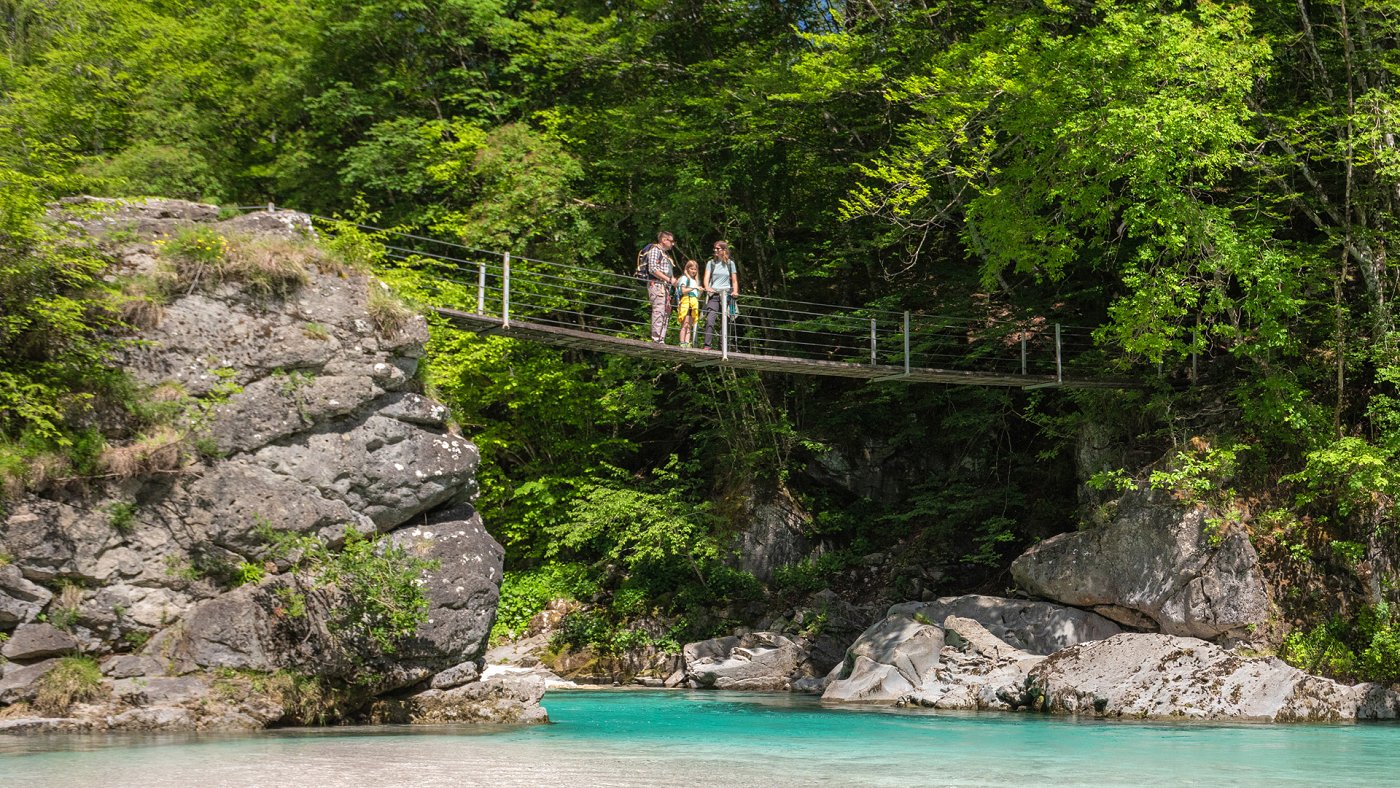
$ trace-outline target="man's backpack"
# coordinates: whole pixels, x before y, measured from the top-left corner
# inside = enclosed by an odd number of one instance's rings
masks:
[[[648,281],[649,277],[649,273],[646,256],[649,251],[655,244],[653,243],[648,243],[641,248],[637,254],[634,275],[640,280],[644,282]]]

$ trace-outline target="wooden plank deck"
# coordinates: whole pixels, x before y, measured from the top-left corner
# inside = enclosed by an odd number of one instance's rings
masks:
[[[434,310],[458,328],[478,333],[514,337],[562,347],[617,354],[700,367],[719,365],[745,370],[839,377],[877,381],[971,385],[1022,388],[1113,388],[1136,387],[1136,383],[1125,379],[1101,378],[1056,379],[1054,375],[1032,374],[1028,375],[913,367],[906,376],[904,366],[857,363],[731,352],[726,356],[719,351],[684,347],[512,319],[508,326],[499,318],[439,307]]]

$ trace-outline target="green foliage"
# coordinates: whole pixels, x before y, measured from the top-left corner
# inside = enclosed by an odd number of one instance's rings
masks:
[[[1392,453],[1363,439],[1347,436],[1338,439],[1331,444],[1308,453],[1305,466],[1297,473],[1284,477],[1284,481],[1297,482],[1302,488],[1297,497],[1297,506],[1308,507],[1321,501],[1343,518],[1362,509],[1380,508],[1393,511],[1396,493],[1400,490],[1400,471],[1396,470],[1395,457]]]
[[[137,507],[134,502],[126,501],[115,501],[106,508],[110,525],[119,533],[125,535],[129,534],[133,531]]]
[[[216,272],[222,268],[228,251],[228,240],[212,227],[197,225],[178,229],[173,236],[157,243],[163,257],[174,262],[183,279],[197,281],[208,272]]]
[[[259,562],[242,561],[237,565],[233,585],[237,586],[260,583],[267,576],[267,570],[265,565]]]
[[[832,579],[836,574],[854,565],[858,557],[847,551],[829,551],[821,554],[813,559],[805,559],[797,563],[775,568],[772,584],[774,591],[785,598],[800,598],[829,587]]]
[[[1400,682],[1400,619],[1386,602],[1365,608],[1350,620],[1336,617],[1307,631],[1295,631],[1286,637],[1280,655],[1285,661],[1303,670],[1349,681],[1371,681],[1386,685]]]
[[[493,642],[506,638],[518,637],[526,628],[530,620],[554,599],[586,601],[599,592],[596,581],[586,567],[580,564],[550,563],[534,569],[508,571],[503,575],[495,620],[490,637]]]
[[[579,485],[568,519],[546,529],[552,540],[547,551],[552,555],[570,552],[599,555],[635,570],[645,565],[658,566],[684,565],[691,568],[697,577],[703,576],[700,567],[718,559],[720,548],[709,522],[708,504],[694,504],[687,500],[677,458],[673,457],[669,463],[640,484],[620,469],[612,469],[612,479],[586,482]]]
[[[0,482],[0,496],[13,495],[26,484],[35,485],[64,472],[90,473],[102,439],[84,423],[94,398],[104,393],[115,377],[102,371],[118,342],[114,334],[122,325],[110,287],[99,277],[106,263],[94,248],[72,240],[45,225],[40,218],[45,190],[55,184],[11,170],[0,156]]]
[[[292,568],[318,586],[333,586],[340,594],[330,622],[333,630],[351,639],[373,643],[383,654],[391,654],[427,620],[429,603],[421,585],[422,573],[436,568],[436,563],[415,557],[407,550],[384,539],[368,538],[349,530],[342,548],[335,551],[318,538],[273,530],[265,526],[258,531],[268,543],[273,557],[292,561]],[[288,615],[298,617],[305,612],[305,600],[296,598],[293,590],[287,597]]]

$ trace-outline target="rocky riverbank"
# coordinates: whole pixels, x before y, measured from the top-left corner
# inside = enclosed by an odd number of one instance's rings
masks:
[[[1162,496],[1133,491],[1116,502],[1114,518],[1098,527],[1057,536],[1031,548],[1011,565],[1020,587],[1053,601],[971,595],[897,604],[856,638],[839,662],[820,680],[811,679],[811,654],[800,644],[776,632],[758,632],[686,645],[680,682],[692,687],[816,691],[828,702],[915,705],[942,709],[1028,711],[1107,717],[1324,722],[1400,718],[1400,692],[1374,684],[1347,685],[1307,674],[1265,653],[1276,643],[1277,614],[1253,546],[1243,532],[1209,532],[1204,510]]]
[[[120,364],[143,400],[177,414],[163,427],[108,449],[104,473],[89,479],[56,482],[7,503],[0,527],[0,649],[0,730],[103,729],[248,729],[277,723],[367,719],[402,721],[539,721],[542,682],[506,677],[482,682],[479,671],[499,592],[504,553],[474,511],[477,450],[448,424],[446,408],[420,395],[412,382],[428,334],[423,318],[382,301],[382,285],[317,246],[307,217],[283,211],[221,219],[214,206],[163,200],[128,203],[79,199],[54,212],[77,235],[90,235],[113,261],[113,281],[166,280],[167,299],[148,308]],[[232,242],[263,275],[214,277],[214,271],[175,264],[161,244],[190,227],[209,228]],[[409,638],[390,641],[383,635],[392,611],[374,608],[375,582],[407,566],[422,568],[415,578],[427,600],[426,619]],[[294,283],[270,294],[267,282]],[[320,563],[306,559],[314,543]]]

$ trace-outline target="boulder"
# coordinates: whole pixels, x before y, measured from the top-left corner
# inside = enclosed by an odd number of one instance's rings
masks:
[[[539,702],[545,691],[545,682],[534,676],[498,676],[445,690],[431,689],[405,698],[378,701],[371,707],[370,717],[373,722],[426,724],[443,723],[496,723],[527,724],[548,722],[547,714]]]
[[[745,690],[783,691],[789,689],[802,657],[801,648],[791,640],[776,632],[755,632],[686,644],[683,649],[684,671],[690,686],[697,688]]]
[[[1206,526],[1207,511],[1198,507],[1183,507],[1161,492],[1133,491],[1120,498],[1114,518],[1106,526],[1058,535],[1032,547],[1012,563],[1011,572],[1017,583],[1030,593],[1070,605],[1092,609],[1133,626],[1148,622],[1165,634],[1235,641],[1246,640],[1268,620],[1272,607],[1254,547],[1240,529],[1232,528],[1222,533],[1209,533]]]
[[[475,492],[474,475],[480,457],[475,446],[458,436],[433,432],[413,424],[373,414],[362,422],[348,425],[329,424],[297,436],[294,440],[260,449],[253,456],[255,462],[269,470],[315,488],[327,498],[344,502],[350,509],[369,518],[381,531],[390,529],[455,498],[464,498]]]
[[[1006,710],[1015,708],[1029,670],[1045,658],[1014,647],[999,638],[976,620],[950,615],[944,621],[945,647],[942,651],[940,667],[932,680],[898,701],[902,704],[913,704],[942,709],[979,710],[987,709]]]
[[[975,619],[949,615],[938,626],[906,606],[896,605],[885,619],[866,631],[848,651],[848,660],[831,671],[821,699],[828,702],[866,702],[924,706],[945,709],[1013,709],[1019,702],[1019,692],[1030,669],[1044,658],[1015,647],[1000,639]]]
[[[1200,639],[1162,634],[1123,633],[1102,641],[1078,644],[1050,656],[1030,670],[1026,693],[1026,705],[1056,713],[1139,718],[1224,719],[1275,722],[1331,722],[1364,719],[1393,719],[1400,715],[1400,694],[1373,684],[1349,686],[1303,673],[1275,658],[1247,658]]]
[[[52,592],[24,578],[18,567],[7,564],[0,566],[0,630],[7,629],[15,625],[32,621],[52,598]]]
[[[748,509],[740,520],[740,526],[732,545],[732,553],[738,568],[752,574],[762,581],[769,581],[778,568],[798,563],[812,554],[812,545],[806,535],[811,518],[785,487],[781,487],[770,497],[751,500]]]
[[[0,648],[0,656],[17,661],[28,661],[63,655],[73,652],[78,648],[78,642],[69,634],[47,623],[32,623],[22,625],[16,629],[8,640]]]
[[[923,621],[904,611],[893,611],[881,621],[867,628],[848,649],[845,661],[834,670],[822,697],[825,701],[894,701],[917,690],[932,680],[939,665],[939,656],[944,644],[944,632],[939,626]]]
[[[55,658],[28,665],[13,663],[3,665],[3,674],[0,674],[0,706],[32,700],[37,696],[39,680],[52,669],[58,666],[60,660]]]
[[[1117,623],[1095,613],[1046,602],[979,595],[967,595],[956,597],[942,597],[930,602],[907,602],[893,606],[889,612],[931,622],[943,622],[949,615],[975,620],[996,637],[1016,648],[1035,654],[1048,654],[1075,643],[1105,638],[1123,631]]]
[[[494,619],[503,572],[504,550],[482,526],[480,514],[465,506],[440,512],[421,524],[395,531],[391,536],[392,542],[417,558],[436,562],[437,568],[424,572],[423,589],[429,601],[428,621],[418,630],[419,647],[415,653],[426,652],[430,663],[439,667],[477,658],[484,652]]]
[[[180,671],[222,668],[267,671],[289,668],[331,676],[350,677],[366,658],[378,664],[387,660],[373,643],[335,632],[334,620],[346,602],[334,588],[317,588],[313,581],[279,574],[257,585],[246,585],[199,604],[180,622],[160,633],[146,646],[146,654],[170,659]],[[397,531],[388,538],[415,557],[436,561],[438,567],[424,573],[421,585],[429,601],[428,619],[394,656],[391,664],[379,664],[380,690],[410,685],[444,668],[480,656],[493,621],[502,570],[503,550],[481,526],[479,516],[467,508],[441,513],[426,524]],[[288,614],[289,597],[303,598],[305,610],[298,615]]]
[[[470,662],[461,663],[433,676],[430,682],[430,689],[446,690],[476,681],[480,678],[480,673],[475,662]]]

